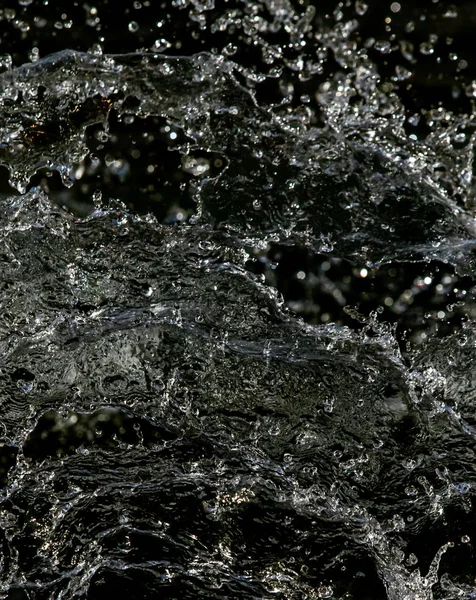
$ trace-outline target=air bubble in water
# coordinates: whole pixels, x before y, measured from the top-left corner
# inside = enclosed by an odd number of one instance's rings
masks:
[[[134,33],[138,31],[139,30],[139,26],[137,22],[135,21],[131,21],[128,25],[128,29],[129,31]]]

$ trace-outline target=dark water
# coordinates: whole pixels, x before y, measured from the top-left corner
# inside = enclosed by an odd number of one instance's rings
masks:
[[[25,1],[0,13],[4,47],[13,46],[0,74],[0,161],[3,166],[0,223],[0,598],[302,599],[415,600],[475,598],[476,383],[473,370],[476,342],[475,311],[476,230],[473,194],[473,67],[466,49],[473,22],[470,2],[460,8],[435,3],[431,9],[388,4],[313,4],[276,0],[228,3],[180,0],[159,6],[136,2],[122,12],[116,30],[111,26],[113,7],[75,6],[52,18],[43,6]]]

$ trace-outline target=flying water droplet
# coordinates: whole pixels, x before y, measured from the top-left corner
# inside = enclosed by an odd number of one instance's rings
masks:
[[[356,0],[355,5],[355,9],[356,13],[360,16],[362,16],[367,12],[368,8],[368,4],[365,2],[361,0]]]

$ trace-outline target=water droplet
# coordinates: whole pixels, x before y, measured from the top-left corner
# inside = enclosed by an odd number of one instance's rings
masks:
[[[29,55],[29,60],[30,58],[31,62],[35,62],[39,60],[40,59],[40,55],[39,50],[37,47],[33,47],[30,52]]]
[[[324,411],[325,412],[329,414],[333,412],[334,408],[335,399],[332,397],[326,397],[324,401],[323,409]]]
[[[342,5],[341,1],[337,6],[333,12],[333,16],[334,16],[336,22],[339,22],[343,20],[344,14],[342,10],[343,3]]]
[[[432,55],[434,52],[434,46],[427,42],[423,42],[422,44],[421,42],[419,49],[421,54],[426,55]]]
[[[11,70],[12,68],[12,59],[11,55],[7,54],[3,54],[5,55],[0,55],[0,71]]]
[[[139,30],[139,26],[137,22],[135,21],[131,21],[128,25],[128,29],[129,31],[134,33],[138,31]]]
[[[109,136],[107,132],[101,129],[102,130],[97,130],[94,135],[95,138],[99,141],[103,143],[107,142],[109,140]]]
[[[90,54],[92,54],[96,56],[101,56],[103,53],[103,49],[101,45],[102,44],[96,43],[94,44],[93,44],[89,50],[88,50]]]
[[[458,17],[458,13],[457,9],[455,5],[450,5],[444,14],[444,18],[449,18],[454,19]]]
[[[358,15],[362,16],[367,12],[368,8],[368,4],[362,0],[356,0],[355,5],[355,10]]]
[[[155,52],[162,52],[166,50],[172,46],[172,44],[165,39],[161,38],[156,40],[152,46],[152,50]]]
[[[99,190],[95,190],[92,195],[92,199],[95,206],[98,207],[101,205],[102,199],[102,192]]]
[[[317,589],[318,594],[318,598],[327,599],[332,598],[333,594],[333,589],[329,586],[322,586]]]
[[[397,65],[395,68],[396,76],[399,81],[402,81],[407,79],[411,77],[413,74],[411,71],[401,66]]]
[[[386,40],[381,40],[383,41],[376,41],[374,45],[375,49],[383,54],[388,54],[392,51],[392,47],[390,42]]]

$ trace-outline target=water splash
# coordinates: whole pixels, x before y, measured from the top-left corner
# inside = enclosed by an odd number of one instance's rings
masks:
[[[368,50],[355,41],[359,23],[336,9],[332,25],[321,23],[313,6],[299,12],[286,0],[247,3],[241,11],[216,15],[214,2],[174,2],[201,29],[214,32],[243,31],[262,54],[261,70],[241,59],[239,47],[178,57],[145,50],[124,55],[66,50],[0,73],[0,158],[18,195],[4,194],[0,219],[2,279],[0,297],[0,394],[3,478],[0,500],[1,562],[0,593],[5,597],[98,598],[117,590],[132,597],[202,598],[383,598],[409,600],[468,597],[475,593],[470,561],[475,474],[472,358],[474,330],[471,322],[454,335],[402,352],[394,327],[382,321],[378,310],[368,317],[350,306],[344,311],[358,326],[309,325],[290,312],[275,288],[249,269],[250,256],[266,255],[273,243],[359,264],[361,278],[384,263],[440,261],[472,279],[474,268],[474,220],[472,212],[472,117],[436,110],[427,136],[407,134],[408,115],[395,89],[386,88]],[[110,141],[113,120],[121,118],[130,123],[159,117],[180,161],[194,208],[171,222],[136,213],[118,200],[107,205],[96,192],[89,215],[71,214],[56,204],[47,184],[34,184],[44,168],[61,174],[63,199],[82,182],[92,155],[90,131],[100,147]],[[264,102],[260,86],[278,79],[282,98]],[[296,106],[295,89],[318,76],[312,97],[303,93]],[[107,166],[127,179],[124,163],[110,156]],[[344,308],[345,296],[326,279],[330,292]],[[129,20],[128,32],[140,35],[139,17]],[[330,55],[339,67],[332,75],[327,72]],[[289,47],[273,40],[285,32]],[[364,17],[367,8],[359,2],[355,13]]]

